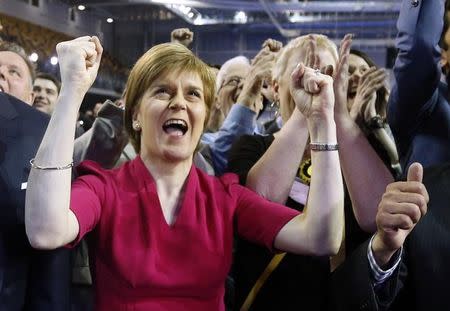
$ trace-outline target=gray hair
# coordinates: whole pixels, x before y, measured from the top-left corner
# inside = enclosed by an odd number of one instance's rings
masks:
[[[246,66],[250,65],[250,62],[248,58],[244,56],[237,56],[226,61],[221,67],[216,77],[216,92],[218,92],[223,83],[224,79],[226,76],[228,72],[229,67],[235,64],[239,64],[246,65]]]

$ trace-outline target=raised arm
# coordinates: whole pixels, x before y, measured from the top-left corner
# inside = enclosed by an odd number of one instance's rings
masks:
[[[349,192],[355,217],[360,227],[367,232],[374,232],[376,229],[375,217],[377,212],[377,207],[386,186],[394,180],[390,170],[386,166],[370,144],[362,131],[350,115],[347,108],[348,70],[348,56],[352,37],[346,36],[342,42],[340,50],[340,59],[337,66],[334,79],[334,87],[336,99],[335,112],[335,119],[336,123],[338,140],[340,145],[339,155],[342,169],[346,185]]]
[[[95,80],[99,66],[103,49],[97,37],[90,37],[86,36],[70,41],[59,43],[57,49],[61,73],[62,86],[56,107],[41,144],[34,160],[34,164],[29,177],[26,196],[25,217],[26,231],[31,244],[34,248],[51,249],[62,246],[74,240],[78,234],[79,230],[78,222],[74,214],[69,210],[71,179],[71,167],[67,168],[72,161],[75,127],[78,110],[87,91]]]
[[[298,169],[304,153],[307,141],[309,136],[306,119],[298,109],[294,109],[291,116],[276,135],[274,140],[262,157],[258,160],[248,173],[246,181],[246,186],[271,201],[282,204],[286,203]],[[306,53],[305,62],[306,66],[314,67],[314,63],[316,47],[314,39],[311,39]],[[275,81],[276,88],[279,89],[279,83],[290,83],[281,77],[281,81]],[[281,103],[281,105],[288,105],[288,103]]]
[[[425,1],[418,1],[415,7],[410,0],[403,0],[397,25],[398,29],[397,45],[398,53],[394,68],[395,80],[390,97],[388,107],[388,119],[394,135],[398,139],[400,154],[404,153],[409,141],[409,137],[420,123],[420,119],[427,114],[427,110],[432,109],[437,100],[437,90],[441,74],[440,62],[441,56],[439,41],[443,27],[444,5],[445,0]]]
[[[281,47],[281,43],[272,39],[267,39],[264,43],[262,48],[252,61],[250,71],[243,84],[242,89],[236,103],[232,107],[218,132],[215,140],[209,144],[211,149],[215,173],[219,175],[223,174],[227,166],[228,153],[234,141],[241,136],[247,134],[253,134],[256,124],[256,116],[260,109],[259,105],[261,97],[261,90],[264,79],[270,79],[274,62],[275,56]]]
[[[344,224],[343,205],[344,198],[343,191],[343,185],[338,152],[333,144],[337,144],[336,129],[334,119],[334,102],[333,79],[301,64],[294,71],[292,76],[291,93],[298,108],[306,118],[311,141],[311,158],[314,171],[312,175],[308,199],[304,213],[294,218],[283,227],[275,238],[274,246],[278,249],[296,253],[320,255],[328,255],[337,253],[341,244]],[[327,148],[327,151],[320,151],[319,147]]]
[[[177,28],[179,29],[174,29],[171,33],[171,42],[174,43],[178,43],[183,45],[189,48],[189,47],[193,41],[194,37],[194,34],[190,29],[186,28]]]

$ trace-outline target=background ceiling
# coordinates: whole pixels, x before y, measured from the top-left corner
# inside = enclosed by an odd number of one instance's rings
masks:
[[[122,22],[145,21],[167,21],[179,19],[194,27],[209,25],[244,25],[257,31],[269,31],[278,32],[283,38],[288,38],[311,32],[322,33],[336,40],[342,38],[345,33],[353,33],[356,39],[354,44],[383,47],[392,46],[396,32],[395,26],[400,6],[400,0],[376,1],[329,1],[317,0],[313,1],[289,0],[189,0],[100,0],[82,1],[60,0],[75,7],[81,4],[85,5],[88,12],[103,17],[113,17],[115,21]]]

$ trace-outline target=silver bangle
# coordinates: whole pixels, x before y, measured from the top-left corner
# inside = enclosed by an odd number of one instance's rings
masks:
[[[310,143],[310,149],[313,151],[335,151],[339,149],[339,144],[318,143]]]
[[[72,168],[74,164],[73,161],[70,163],[66,165],[62,166],[47,167],[36,165],[34,162],[35,159],[34,158],[30,160],[31,168],[35,169],[44,170],[63,170],[67,169]]]

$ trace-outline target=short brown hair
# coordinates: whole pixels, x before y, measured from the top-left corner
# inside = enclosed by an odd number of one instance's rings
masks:
[[[132,124],[134,111],[141,101],[143,96],[155,79],[169,71],[180,70],[190,72],[194,72],[198,74],[203,83],[205,104],[206,104],[206,113],[205,124],[209,117],[210,109],[214,101],[215,89],[215,78],[208,66],[183,45],[175,43],[165,43],[154,46],[143,55],[135,64],[130,73],[126,86],[124,123],[131,142],[137,153],[140,153],[140,134],[133,129]]]
[[[29,70],[31,78],[31,88],[36,76],[36,74],[35,65],[29,60],[25,51],[24,48],[17,44],[17,43],[5,41],[0,41],[0,51],[7,51],[12,52],[18,55],[23,59],[27,66]]]

